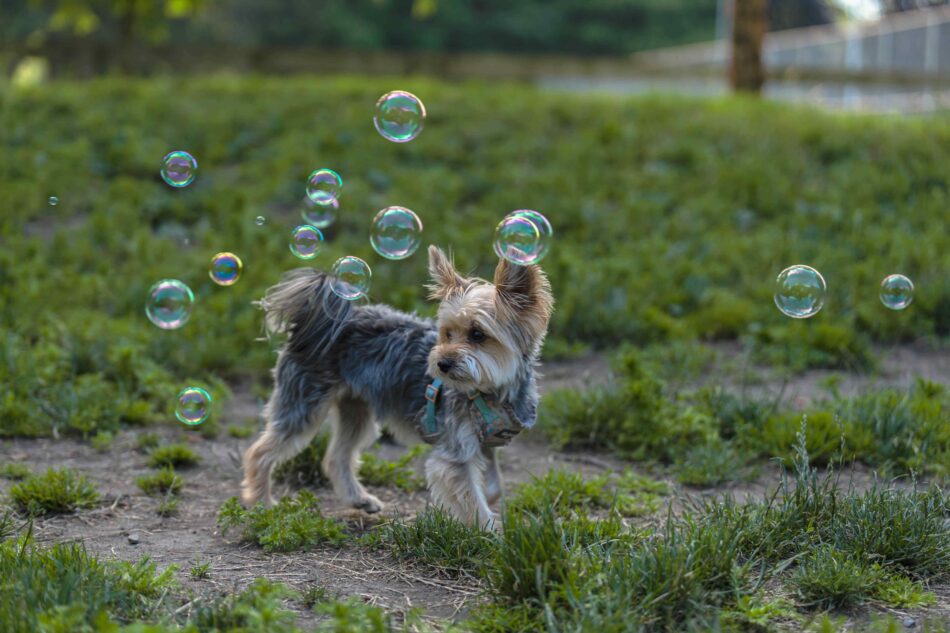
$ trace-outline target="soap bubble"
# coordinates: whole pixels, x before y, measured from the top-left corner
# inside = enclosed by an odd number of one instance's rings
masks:
[[[339,197],[342,189],[342,179],[338,173],[330,169],[323,168],[316,170],[308,177],[306,191],[308,197],[314,202],[318,204],[330,204]]]
[[[379,211],[372,222],[370,237],[371,245],[378,254],[385,258],[392,260],[400,260],[411,256],[417,249],[421,240],[422,222],[414,212],[406,208],[398,206],[392,206]]]
[[[240,258],[235,254],[228,252],[222,252],[217,254],[212,258],[209,273],[212,280],[217,284],[223,286],[230,286],[236,283],[240,278],[243,268],[243,264]]]
[[[326,204],[319,204],[311,200],[309,197],[305,197],[303,203],[303,208],[301,212],[301,217],[306,223],[319,229],[325,229],[334,223],[339,209],[339,201],[335,199]]]
[[[194,296],[190,288],[181,281],[173,279],[164,279],[153,285],[149,290],[146,303],[146,315],[152,323],[160,328],[168,330],[182,327],[190,318],[194,300]]]
[[[794,265],[783,270],[777,277],[774,301],[779,310],[789,317],[802,319],[814,316],[821,310],[827,288],[825,280],[819,272],[813,268],[803,265]]]
[[[385,138],[393,142],[402,143],[413,140],[422,131],[426,116],[425,106],[419,98],[409,92],[396,90],[385,94],[377,101],[375,108],[374,124],[378,132]]]
[[[48,203],[50,206],[54,206],[58,205],[60,199],[56,196],[50,196],[48,199]]]
[[[915,288],[913,282],[906,276],[899,274],[892,274],[882,280],[880,290],[880,299],[884,306],[892,310],[902,310],[908,307],[912,303]]]
[[[172,151],[163,158],[161,172],[162,179],[169,185],[176,188],[181,188],[190,184],[195,178],[198,167],[197,163],[194,157],[187,152],[183,151]]]
[[[530,220],[538,230],[540,237],[540,251],[537,256],[536,263],[545,257],[549,250],[551,240],[553,237],[553,229],[547,218],[542,214],[534,210],[526,209],[522,209],[511,212],[507,217],[521,217]]]
[[[185,388],[178,394],[177,399],[175,415],[180,422],[190,426],[195,426],[200,424],[208,418],[211,412],[212,399],[209,393],[205,390],[199,387],[190,386]]]
[[[350,301],[362,298],[368,293],[372,274],[369,265],[360,258],[353,256],[346,256],[337,260],[333,266],[331,272],[332,279],[331,289],[337,296]]]
[[[315,227],[308,225],[300,225],[293,230],[291,238],[290,247],[292,254],[300,259],[312,259],[319,254],[324,239],[321,231]]]
[[[260,227],[260,226],[264,226],[266,222],[266,218],[263,216],[258,215],[255,219],[255,224]]]
[[[533,221],[526,217],[510,215],[502,220],[496,228],[493,246],[497,256],[517,265],[528,265],[536,263],[542,255],[542,243],[540,231]]]

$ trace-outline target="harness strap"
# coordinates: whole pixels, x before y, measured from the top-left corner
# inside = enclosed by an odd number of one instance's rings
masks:
[[[501,416],[497,413],[487,404],[482,396],[479,394],[472,398],[471,398],[478,409],[482,417],[485,424],[485,435],[491,434],[493,431],[493,425]]]
[[[425,428],[427,435],[435,435],[438,431],[437,417],[436,412],[437,402],[441,392],[441,387],[442,383],[440,379],[435,379],[431,384],[427,385],[425,392],[426,406],[424,421]]]
[[[426,387],[425,392],[426,403],[423,423],[424,431],[428,441],[439,433],[437,414],[438,402],[441,394],[442,380],[436,379]],[[469,394],[470,399],[479,411],[483,424],[479,432],[480,438],[484,441],[495,433],[494,425],[503,417],[490,406],[479,392],[475,391]],[[498,432],[502,444],[507,443],[518,431],[511,432],[503,426]]]

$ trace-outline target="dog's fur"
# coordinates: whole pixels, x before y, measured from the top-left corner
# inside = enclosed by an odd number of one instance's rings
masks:
[[[440,248],[429,247],[430,298],[441,301],[436,322],[378,305],[355,307],[333,294],[329,277],[313,269],[291,270],[262,300],[268,331],[289,333],[274,370],[275,389],[265,408],[266,429],[244,455],[243,501],[272,503],[270,478],[274,467],[306,447],[324,421],[331,420],[332,435],[322,466],[338,495],[356,508],[378,513],[383,503],[366,491],[357,478],[360,451],[375,440],[381,422],[404,444],[420,441],[419,423],[424,413],[425,387],[437,376],[444,382],[438,413],[440,434],[426,462],[426,476],[433,501],[463,521],[485,527],[499,527],[490,506],[502,495],[502,483],[494,449],[481,444],[469,394],[477,391],[510,410],[526,427],[533,423],[538,399],[534,370],[554,303],[547,279],[538,266],[516,266],[502,260],[495,271],[494,283],[461,276]]]

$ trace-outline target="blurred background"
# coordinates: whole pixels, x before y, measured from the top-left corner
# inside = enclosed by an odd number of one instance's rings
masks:
[[[528,81],[548,89],[626,94],[657,90],[704,94],[723,93],[732,85],[763,92],[775,98],[819,103],[838,108],[901,112],[930,111],[944,106],[950,97],[950,8],[944,0],[469,0],[279,0],[264,2],[253,0],[4,0],[0,6],[0,66],[14,81],[29,82],[48,77],[90,77],[113,73],[143,75],[218,72],[424,74],[451,79],[485,78]]]

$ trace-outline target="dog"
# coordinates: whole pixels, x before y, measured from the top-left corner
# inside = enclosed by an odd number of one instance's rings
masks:
[[[268,332],[288,334],[273,371],[275,387],[263,413],[267,423],[263,433],[244,455],[243,501],[249,506],[261,502],[271,505],[271,474],[275,466],[305,449],[325,421],[329,421],[332,434],[322,465],[337,495],[350,505],[372,514],[384,507],[357,479],[360,452],[376,440],[381,423],[403,445],[426,441],[433,445],[424,467],[432,502],[465,523],[495,530],[501,526],[491,507],[502,497],[502,481],[495,450],[535,421],[538,402],[536,367],[553,308],[553,297],[546,275],[537,265],[519,266],[500,260],[492,282],[460,275],[450,258],[436,246],[429,246],[429,298],[440,302],[436,319],[425,319],[378,304],[357,307],[332,293],[333,278],[312,268],[288,271],[260,302]]]

